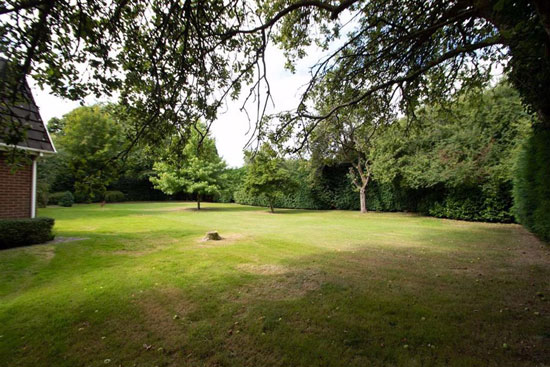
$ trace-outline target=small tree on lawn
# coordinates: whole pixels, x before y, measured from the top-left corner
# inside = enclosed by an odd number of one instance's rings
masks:
[[[244,190],[249,194],[255,196],[264,196],[268,202],[271,212],[274,213],[274,202],[277,196],[284,194],[292,185],[288,171],[284,167],[284,161],[268,143],[264,143],[258,152],[254,155],[250,152],[246,152],[246,159],[248,164],[246,176],[244,182]]]
[[[168,148],[163,159],[154,163],[153,169],[156,175],[150,178],[155,187],[165,193],[170,195],[183,192],[195,194],[197,198],[197,209],[200,210],[200,204],[202,199],[205,195],[214,196],[219,195],[225,181],[225,173],[226,164],[219,156],[213,139],[209,137],[205,130],[204,126],[199,125],[198,129],[193,131],[188,142],[183,149],[183,152],[177,152],[175,147]]]

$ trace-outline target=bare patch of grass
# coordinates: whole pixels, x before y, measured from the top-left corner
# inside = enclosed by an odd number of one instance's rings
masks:
[[[182,345],[185,338],[182,324],[185,323],[185,319],[188,314],[196,310],[195,304],[187,300],[185,296],[181,290],[176,288],[164,288],[164,289],[134,294],[135,299],[133,301],[137,306],[140,311],[140,319],[143,320],[145,329],[163,340],[162,348],[177,348]]]
[[[122,245],[122,249],[115,250],[108,252],[108,254],[121,255],[134,257],[138,257],[154,253],[166,249],[182,240],[177,238],[165,237],[161,238],[156,238],[149,241],[137,241],[133,239],[126,239],[119,241]]]
[[[518,226],[517,231],[520,235],[519,236],[518,246],[513,247],[513,263],[520,266],[531,265],[535,265],[550,268],[550,253],[543,243],[535,236],[522,227]]]
[[[246,272],[254,274],[267,275],[275,275],[284,274],[290,271],[287,267],[281,265],[271,264],[264,264],[260,265],[252,264],[241,264],[237,266],[237,268]]]
[[[186,354],[182,347],[187,343],[188,337],[186,316],[195,310],[195,305],[186,298],[182,290],[175,288],[164,288],[132,293],[130,302],[135,306],[134,312],[123,317],[111,317],[109,314],[103,322],[83,320],[74,325],[74,339],[71,345],[71,354],[81,360],[88,360],[93,366],[107,364],[105,360],[109,359],[108,364],[119,366],[120,361],[129,360],[133,361],[135,365],[152,365],[173,366],[187,365]]]
[[[55,246],[54,246],[50,244],[38,244],[40,245],[29,246],[31,247],[24,248],[24,252],[25,252],[34,256],[38,257],[38,258],[47,262],[51,261],[51,259],[53,259],[55,255]]]
[[[275,353],[266,351],[259,348],[257,339],[253,336],[243,333],[233,333],[230,337],[226,338],[224,345],[225,347],[233,358],[237,358],[242,362],[241,366],[249,366],[253,367],[258,366],[284,366],[281,356]],[[211,366],[217,366],[217,363],[212,363]]]
[[[321,270],[313,268],[295,269],[274,265],[259,265],[257,266],[249,265],[244,266],[246,272],[264,276],[265,278],[244,286],[235,292],[230,297],[237,301],[247,303],[252,303],[258,300],[289,300],[305,296],[308,292],[319,290],[327,278],[326,273]]]

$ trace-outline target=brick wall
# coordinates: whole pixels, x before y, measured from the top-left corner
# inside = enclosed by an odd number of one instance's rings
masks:
[[[12,173],[8,164],[0,153],[0,218],[25,218],[31,216],[31,201],[32,179],[32,165],[19,168],[15,173]]]

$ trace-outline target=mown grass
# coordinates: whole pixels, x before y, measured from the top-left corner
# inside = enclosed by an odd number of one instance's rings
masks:
[[[130,203],[41,209],[39,215],[55,217],[57,236],[87,238],[79,241],[0,251],[0,366],[445,366],[544,366],[550,363],[550,250],[517,225],[484,224],[435,219],[408,214],[360,213],[337,211],[281,210],[272,215],[263,208],[208,203],[200,212],[193,210],[194,203]],[[208,230],[218,230],[225,239],[219,242],[199,242]]]

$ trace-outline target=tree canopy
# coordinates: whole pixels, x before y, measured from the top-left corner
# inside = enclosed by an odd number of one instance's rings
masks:
[[[283,165],[284,161],[268,143],[264,143],[256,155],[251,152],[247,152],[247,170],[243,185],[244,190],[250,195],[264,197],[268,202],[271,212],[274,212],[274,202],[277,197],[285,194],[287,190],[292,184],[289,173]]]
[[[59,157],[54,158],[50,165],[57,166],[61,165],[62,174],[73,177],[66,177],[63,179],[73,179],[75,193],[82,202],[100,198],[108,185],[117,177],[118,163],[111,160],[126,142],[124,127],[115,120],[108,111],[108,106],[95,105],[90,107],[80,107],[67,114],[61,119],[56,121],[54,128],[55,134],[54,139],[59,151]]]
[[[349,176],[354,188],[359,192],[361,212],[367,213],[366,196],[367,187],[372,177],[372,159],[375,148],[375,142],[377,131],[392,122],[392,117],[386,108],[388,103],[382,99],[370,98],[369,104],[365,104],[362,108],[348,107],[336,115],[332,115],[320,123],[313,132],[308,145],[311,151],[311,158],[313,165],[319,169],[325,165],[346,164],[350,165]],[[334,103],[334,98],[329,94],[324,98],[320,98],[321,111],[332,108],[330,103]]]
[[[329,55],[313,66],[311,80],[295,110],[278,116],[274,135],[285,137],[292,133],[299,141],[307,139],[317,122],[338,113],[342,108],[360,104],[376,93],[394,96],[394,107],[411,114],[419,104],[448,98],[459,88],[483,85],[489,79],[491,68],[502,62],[527,106],[537,113],[543,125],[550,125],[550,7],[546,0],[464,0],[421,2],[413,0],[324,0],[290,2],[286,0],[258,1],[151,1],[139,0],[112,2],[104,0],[78,1],[58,0],[10,1],[0,7],[1,54],[19,62],[16,78],[29,74],[61,96],[77,99],[89,94],[104,95],[118,94],[121,101],[140,123],[135,136],[159,141],[179,130],[181,138],[187,138],[195,121],[200,115],[208,126],[214,119],[226,96],[239,94],[244,84],[251,84],[250,94],[257,94],[258,128],[262,133],[269,126],[262,117],[269,88],[265,72],[265,50],[268,42],[274,41],[286,52],[290,69],[295,61],[306,54],[308,45],[317,45],[328,50]],[[321,83],[337,94],[343,89],[351,90],[339,104],[322,114],[317,114],[310,103]]]
[[[198,129],[192,132],[191,137],[183,149],[183,151],[179,151],[180,144],[169,145],[163,155],[162,159],[154,163],[153,169],[156,174],[150,178],[155,187],[168,194],[175,194],[179,192],[183,192],[195,194],[197,198],[197,209],[200,209],[201,198],[207,195],[215,197],[220,195],[226,180],[225,170],[226,164],[219,156],[213,139],[207,135],[203,125],[199,125]]]

